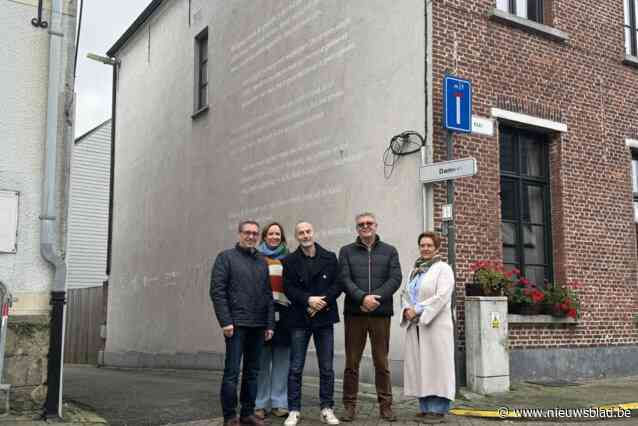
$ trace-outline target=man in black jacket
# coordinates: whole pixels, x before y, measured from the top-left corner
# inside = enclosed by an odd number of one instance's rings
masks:
[[[234,248],[221,252],[216,258],[211,275],[210,294],[218,321],[223,330],[226,345],[225,364],[220,394],[225,426],[246,425],[264,425],[263,421],[254,416],[254,411],[259,370],[259,361],[263,342],[272,339],[274,327],[274,309],[272,291],[269,283],[268,268],[265,261],[255,248],[259,233],[259,224],[253,221],[244,221],[239,224],[239,241]],[[241,407],[240,418],[236,417],[237,397],[237,388],[242,357],[243,361],[242,382],[240,396]]]
[[[375,370],[375,382],[381,417],[387,421],[395,421],[396,418],[392,411],[392,387],[388,359],[390,335],[390,320],[393,313],[393,295],[400,287],[402,276],[398,253],[394,247],[381,241],[377,233],[377,223],[374,214],[367,212],[356,215],[355,219],[358,236],[355,242],[341,248],[339,255],[340,273],[340,281],[346,295],[344,306],[344,321],[346,362],[343,381],[343,400],[345,412],[341,420],[350,421],[355,419],[358,388],[358,380],[359,367],[368,334],[370,338],[373,362]]]
[[[334,414],[334,370],[333,366],[334,352],[334,323],[339,322],[338,308],[336,302],[341,292],[337,279],[338,269],[338,262],[335,254],[324,249],[314,241],[314,231],[311,223],[301,222],[295,226],[295,236],[299,244],[299,248],[283,260],[283,269],[284,291],[291,303],[288,314],[291,332],[291,358],[288,382],[288,403],[289,415],[284,424],[286,426],[296,426],[300,418],[302,377],[308,345],[311,337],[314,341],[320,374],[320,396],[321,422],[333,425],[340,423]]]

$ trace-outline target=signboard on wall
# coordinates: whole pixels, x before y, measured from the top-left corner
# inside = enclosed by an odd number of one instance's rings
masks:
[[[17,249],[18,214],[19,202],[19,193],[15,191],[0,190],[0,253],[16,253]]]

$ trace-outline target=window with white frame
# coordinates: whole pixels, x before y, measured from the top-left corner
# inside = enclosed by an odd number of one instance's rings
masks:
[[[632,56],[638,56],[638,4],[638,0],[624,0],[624,22],[625,42],[626,54]]]
[[[548,0],[496,0],[497,8],[504,11],[520,17],[544,24],[545,7],[547,6]],[[635,1],[637,0],[630,0]]]
[[[200,110],[208,105],[208,29],[204,29],[195,39],[195,51],[196,55],[195,70],[195,109],[196,111]]]

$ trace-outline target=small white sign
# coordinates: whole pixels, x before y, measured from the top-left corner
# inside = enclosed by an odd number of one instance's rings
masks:
[[[7,253],[16,253],[17,247],[18,208],[19,204],[19,193],[15,191],[0,191],[0,252]]]
[[[493,119],[477,116],[472,116],[472,133],[489,136],[494,136],[494,121]]]
[[[442,207],[442,220],[445,221],[451,221],[453,217],[453,208],[452,204],[444,204]]]
[[[420,168],[420,180],[425,183],[450,180],[462,177],[472,176],[477,173],[477,166],[476,159],[472,157],[470,158],[441,162],[425,165]]]

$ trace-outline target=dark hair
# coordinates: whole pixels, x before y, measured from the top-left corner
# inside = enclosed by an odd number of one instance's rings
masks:
[[[281,234],[281,243],[286,243],[286,241],[284,229],[278,222],[271,222],[263,228],[261,235],[261,240],[264,241],[266,240],[266,237],[269,230],[272,226],[278,226],[280,230]]]
[[[434,243],[436,249],[439,249],[441,244],[441,239],[438,233],[431,231],[425,231],[427,232],[422,232],[418,237],[417,241],[417,245],[420,245],[421,240],[424,238],[430,238]]]
[[[251,224],[257,226],[258,228],[260,227],[259,223],[253,220],[244,220],[238,223],[238,232],[243,232],[243,229],[245,225]]]

